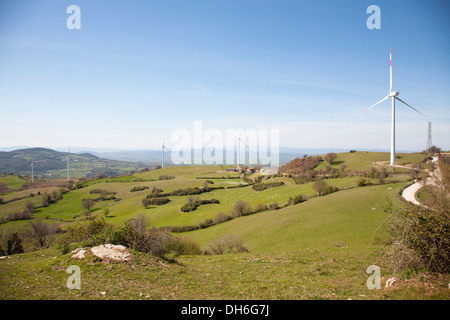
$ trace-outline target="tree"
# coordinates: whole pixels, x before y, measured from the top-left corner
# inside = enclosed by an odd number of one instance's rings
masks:
[[[30,222],[30,227],[29,231],[30,237],[34,242],[34,245],[38,248],[47,248],[53,243],[56,230],[54,226],[47,223],[42,220],[43,219],[38,218]]]
[[[442,150],[440,150],[442,149],[438,147],[433,145],[434,146],[432,146],[427,150],[428,152],[433,154],[435,153],[440,154]]]
[[[147,208],[150,204],[150,200],[146,198],[143,198],[141,201],[142,207],[143,205],[146,210]]]
[[[324,160],[330,164],[331,166],[333,163],[337,158],[337,154],[335,153],[328,153],[324,156]]]
[[[17,232],[13,232],[7,241],[7,254],[10,255],[14,254],[23,253],[24,251],[22,243],[22,240],[20,236]]]
[[[85,209],[86,212],[90,212],[91,208],[94,206],[95,202],[94,203],[93,199],[83,199],[81,205],[83,209]]]
[[[34,213],[35,205],[33,201],[28,201],[25,205],[24,211],[27,212],[31,213],[30,214]]]
[[[104,208],[103,211],[104,216],[107,217],[108,216],[110,212],[109,208]]]
[[[319,177],[317,177],[312,186],[315,191],[318,192],[319,196],[323,194],[328,185],[327,184],[324,180],[323,182],[323,178]]]
[[[252,209],[250,205],[246,202],[242,200],[239,200],[234,206],[231,213],[233,217],[238,217],[252,213]]]

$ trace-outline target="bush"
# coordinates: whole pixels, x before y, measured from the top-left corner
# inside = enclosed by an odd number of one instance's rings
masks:
[[[213,219],[205,219],[205,221],[199,223],[198,228],[199,226],[199,229],[207,228],[214,225],[214,223]]]
[[[219,211],[214,219],[214,224],[217,224],[225,222],[232,219],[232,217],[221,211],[220,212]]]
[[[159,180],[168,180],[175,179],[175,178],[174,176],[164,175],[160,175],[159,178]]]
[[[16,232],[13,232],[7,240],[7,249],[6,253],[9,255],[17,254],[25,252],[22,244],[22,239],[20,235]]]
[[[250,205],[246,202],[242,200],[239,200],[234,206],[231,212],[232,217],[236,218],[236,217],[248,215],[252,213],[252,209]]]
[[[33,243],[36,248],[48,248],[53,243],[55,239],[55,235],[57,231],[56,227],[43,221],[42,219],[38,218],[33,220],[29,224],[29,236]]]
[[[134,187],[129,191],[132,192],[136,192],[148,189],[150,188],[147,186],[136,186]]]
[[[269,209],[272,210],[276,210],[280,209],[280,207],[278,203],[276,202],[269,204]]]
[[[323,195],[324,193],[325,188],[328,186],[324,180],[320,177],[317,177],[312,186],[315,191],[318,192],[319,196]]]
[[[212,199],[206,200],[208,199],[203,200],[199,199],[194,200],[190,199],[187,203],[182,206],[180,210],[183,212],[190,212],[196,210],[200,205],[211,204],[218,204],[221,202],[220,201],[216,199]]]
[[[163,205],[168,203],[169,201],[170,203],[170,199],[166,197],[162,197],[158,198],[159,197],[154,197],[150,199],[149,200],[149,204],[152,205]]]
[[[324,188],[323,195],[325,195],[333,193],[338,191],[339,189],[339,188],[334,186],[328,185]]]
[[[288,201],[289,206],[290,205],[293,205],[303,202],[307,200],[307,197],[300,194],[294,197],[295,198],[290,197]]]
[[[269,209],[269,207],[265,204],[257,203],[254,210],[255,213],[266,211],[270,210]]]
[[[181,240],[173,236],[167,231],[153,227],[148,230],[144,215],[141,215],[128,221],[115,232],[113,236],[112,243],[116,244],[120,244],[138,251],[151,254],[163,258],[165,254],[170,253],[178,254],[182,253],[183,246]]]
[[[92,218],[94,219],[89,219],[87,223],[79,223],[74,225],[70,225],[65,228],[61,237],[60,240],[61,243],[65,243],[82,242],[83,246],[87,246],[98,245],[108,243],[111,241],[113,230],[114,232],[114,226],[105,222],[104,218]]]
[[[210,254],[221,255],[225,253],[232,253],[233,251],[238,252],[248,252],[248,248],[243,245],[242,241],[238,235],[233,234],[229,234],[218,238],[209,244],[205,250],[205,254]]]
[[[367,184],[367,180],[364,178],[360,178],[359,180],[358,178],[357,185],[361,187],[362,186],[366,186]]]
[[[284,185],[284,182],[280,181],[276,182],[264,183],[259,183],[252,185],[252,189],[256,191],[262,191],[272,187],[276,187]]]
[[[85,211],[86,212],[90,212],[91,208],[95,205],[95,203],[93,199],[82,199],[81,207],[82,205],[82,207]]]
[[[24,211],[30,213],[30,214],[34,213],[35,205],[33,201],[28,201],[25,205]]]
[[[432,272],[439,272],[446,273],[450,272],[450,218],[448,208],[432,209],[421,207],[416,207],[399,211],[393,213],[388,228],[393,238],[393,260],[395,265],[395,269],[399,270],[407,268],[420,269],[425,269]]]

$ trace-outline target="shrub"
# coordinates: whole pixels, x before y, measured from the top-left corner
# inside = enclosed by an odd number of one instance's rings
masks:
[[[152,254],[159,257],[164,257],[165,254],[170,253],[180,254],[182,250],[182,244],[180,244],[181,240],[171,235],[168,231],[154,227],[147,229],[147,224],[144,215],[139,215],[139,216],[127,222],[114,233],[112,242],[116,244],[120,244],[138,251]]]
[[[161,198],[155,197],[151,197],[153,198],[149,199],[149,204],[152,205],[163,205],[168,203],[169,201],[170,203],[170,199],[166,197],[159,197]]]
[[[334,186],[328,185],[327,185],[323,191],[322,195],[325,195],[333,193],[338,191],[339,189],[339,188]]]
[[[290,205],[293,205],[303,202],[307,200],[307,197],[300,194],[294,197],[295,198],[290,197],[288,201],[289,206]]]
[[[64,243],[81,242],[83,246],[93,246],[107,243],[111,243],[115,229],[114,225],[106,223],[103,218],[95,218],[93,219],[89,219],[87,223],[72,225],[70,225],[63,230],[63,234],[60,238],[60,243]]]
[[[324,191],[327,186],[326,182],[320,177],[317,177],[312,186],[315,191],[318,192],[319,196],[322,195],[323,195]]]
[[[357,185],[361,187],[362,186],[366,186],[367,184],[367,180],[364,178],[360,178],[359,180],[358,178]]]
[[[238,235],[234,234],[230,234],[218,238],[210,243],[205,250],[205,254],[212,254],[221,255],[225,253],[232,253],[233,251],[238,252],[248,252],[248,248],[243,245],[242,241]]]
[[[258,191],[262,191],[272,187],[276,187],[284,185],[284,182],[280,181],[276,182],[264,183],[261,183],[253,184],[252,187],[253,190]]]
[[[278,203],[276,202],[269,204],[269,209],[272,210],[278,210],[280,207]]]
[[[175,179],[175,178],[174,176],[164,175],[160,175],[159,178],[159,180],[168,180]]]
[[[95,203],[93,199],[83,199],[81,205],[83,209],[87,212],[90,212],[91,208],[95,205]]]
[[[429,271],[446,273],[450,272],[450,218],[448,208],[435,208],[431,209],[423,207],[415,207],[395,212],[393,212],[388,228],[393,238],[393,261],[397,270],[408,268],[419,269],[423,268]]]
[[[56,227],[43,221],[42,219],[38,218],[31,221],[29,225],[29,236],[33,243],[36,248],[48,248],[53,243],[55,239],[55,235],[57,231]]]
[[[211,204],[216,204],[220,203],[220,201],[216,199],[212,199],[206,200],[208,199],[203,200],[199,199],[193,200],[194,199],[189,199],[188,203],[187,203],[182,206],[180,210],[183,212],[190,212],[196,210],[200,205]]]
[[[16,232],[13,232],[7,240],[7,254],[10,255],[22,253],[24,252],[24,249],[22,243],[22,239],[20,235]]]
[[[269,207],[265,204],[257,203],[254,210],[255,213],[259,212],[268,211],[269,209]]]
[[[232,217],[235,217],[244,216],[252,213],[252,209],[250,205],[246,202],[242,200],[239,200],[234,206],[231,212]]]
[[[207,228],[214,225],[214,223],[213,219],[205,219],[205,221],[199,223],[198,228],[199,226],[199,229]]]
[[[164,191],[163,190],[163,189],[158,188],[155,186],[153,186],[152,190],[152,194],[159,194]]]
[[[324,156],[324,160],[330,164],[330,165],[333,164],[333,163],[337,158],[338,157],[336,153],[328,153]]]
[[[5,222],[11,221],[26,220],[30,220],[34,217],[32,215],[29,211],[23,210],[21,212],[17,212],[8,214],[5,220]]]
[[[136,186],[134,187],[129,191],[131,192],[135,192],[145,190],[150,188],[147,186]]]
[[[28,201],[25,205],[24,211],[27,212],[29,212],[31,215],[34,211],[35,207],[35,205],[33,201]]]
[[[225,222],[232,219],[232,217],[221,211],[220,212],[219,211],[214,219],[214,224],[217,224]]]
[[[141,201],[142,207],[143,205],[145,209],[146,208],[150,205],[150,200],[146,198],[143,198]]]

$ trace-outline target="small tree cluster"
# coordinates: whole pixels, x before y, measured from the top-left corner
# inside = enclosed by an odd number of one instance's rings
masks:
[[[248,252],[248,248],[244,245],[241,239],[238,235],[234,234],[230,234],[218,238],[210,243],[206,249],[204,254],[210,254],[221,255],[225,253],[240,252]]]

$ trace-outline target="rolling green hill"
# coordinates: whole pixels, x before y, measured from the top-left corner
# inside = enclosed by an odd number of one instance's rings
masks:
[[[0,172],[31,176],[31,161],[40,161],[34,163],[34,173],[35,177],[39,177],[53,179],[67,177],[67,153],[44,148],[31,148],[27,149],[22,149],[8,152],[0,151]],[[70,153],[70,173],[71,177],[92,177],[97,175],[116,176],[125,174],[132,170],[139,170],[149,166],[145,164],[139,164],[128,162],[103,159],[89,153],[77,154]]]
[[[176,258],[177,264],[135,251],[135,259],[131,263],[110,265],[94,261],[74,261],[68,253],[62,253],[56,242],[51,248],[34,251],[27,244],[25,254],[13,255],[0,262],[0,298],[11,299],[256,299],[449,299],[448,274],[436,279],[425,274],[411,285],[407,278],[402,279],[394,289],[368,290],[366,284],[368,276],[364,270],[371,265],[381,266],[383,284],[393,271],[385,255],[391,242],[383,224],[391,207],[404,207],[398,192],[410,183],[410,177],[391,174],[382,182],[374,180],[371,185],[359,186],[359,175],[323,176],[327,184],[339,188],[336,192],[319,197],[311,182],[297,184],[294,178],[280,175],[262,177],[262,183],[273,183],[268,189],[253,188],[254,180],[258,179],[258,173],[239,178],[236,173],[225,172],[223,166],[180,166],[142,172],[117,178],[94,179],[72,186],[35,184],[26,189],[4,195],[0,209],[0,233],[6,234],[14,229],[20,232],[29,225],[29,220],[7,220],[11,215],[23,209],[28,201],[35,203],[33,218],[43,218],[46,223],[60,225],[61,229],[88,222],[88,217],[81,205],[83,199],[98,199],[88,214],[89,218],[97,217],[117,226],[143,213],[150,226],[163,227],[195,227],[195,231],[173,232],[174,236],[196,242],[205,249],[216,241],[230,235],[239,237],[249,252],[220,255],[183,255]],[[356,171],[371,167],[374,161],[382,161],[383,154],[358,152],[339,154],[337,160]],[[219,212],[229,215],[239,200],[248,203],[252,209],[277,204],[274,208],[235,217],[228,221],[197,227],[206,221],[213,221]],[[67,276],[64,269],[75,263],[81,267],[83,283],[81,290],[68,290],[64,287]],[[152,198],[156,189],[170,200],[167,204],[143,206],[141,202],[148,194]],[[195,199],[217,199],[218,203],[205,204],[190,212],[180,211],[183,205]],[[54,203],[42,207],[41,199],[46,194],[51,195],[56,193],[62,194]],[[200,190],[197,195],[179,195],[180,190]],[[291,199],[302,194],[307,201],[291,204]],[[420,156],[405,156],[404,161],[421,160]],[[108,208],[109,214],[105,217],[103,208]],[[102,192],[105,199],[98,198]]]

